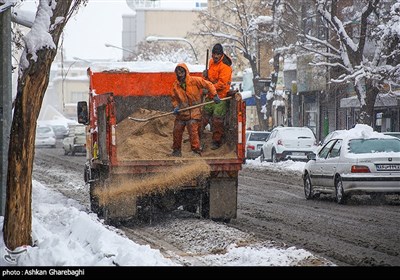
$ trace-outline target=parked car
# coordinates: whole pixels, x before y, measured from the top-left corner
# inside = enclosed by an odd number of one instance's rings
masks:
[[[399,138],[400,138],[400,132],[384,132],[385,135],[393,136]]]
[[[65,138],[68,134],[68,128],[63,125],[57,125],[53,124],[55,125],[51,125],[55,133],[57,139],[61,139]]]
[[[245,150],[246,155],[246,159],[255,159],[260,156],[261,152],[262,146],[271,133],[267,131],[246,131],[246,152]]]
[[[69,130],[68,136],[63,139],[63,143],[64,155],[68,155],[69,154],[73,156],[77,153],[86,153],[86,126],[84,125],[79,124],[77,125],[71,125],[70,124],[68,132]]]
[[[50,120],[42,120],[38,121],[38,125],[52,126],[50,127],[52,127],[56,137],[56,139],[62,139],[68,135],[68,126],[65,120],[63,119],[54,119]]]
[[[316,151],[317,154],[323,146],[330,140],[333,138],[338,136],[342,134],[347,132],[347,130],[335,130],[329,133],[329,134],[324,137],[322,141],[319,141]]]
[[[356,133],[357,131],[352,129],[348,132],[333,138],[325,144],[317,154],[313,154],[309,156],[310,160],[306,164],[303,174],[304,190],[306,199],[311,199],[317,196],[321,193],[335,193],[337,203],[342,204],[346,203],[347,198],[353,194],[370,194],[373,198],[380,197],[387,193],[400,193],[400,139],[388,136],[381,133],[375,132],[371,130],[364,130],[364,133]]]
[[[38,125],[36,129],[35,143],[35,147],[50,147],[55,148],[56,146],[56,137],[54,132],[51,126],[47,125]]]
[[[278,162],[278,161],[291,159],[292,160],[300,160],[307,161],[307,155],[315,152],[317,147],[316,138],[312,130],[306,127],[276,127],[271,132],[267,141],[262,145],[260,160],[261,162],[266,161]]]
[[[335,130],[331,132],[326,136],[325,137],[321,142],[320,140],[320,145],[322,146],[326,144],[329,140],[335,137],[341,135],[339,134],[345,133],[348,131],[346,130]]]

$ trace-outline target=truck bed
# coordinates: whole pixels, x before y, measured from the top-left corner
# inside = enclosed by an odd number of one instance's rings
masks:
[[[119,161],[154,160],[176,160],[177,158],[171,158],[172,134],[175,117],[171,115],[144,123],[131,120],[127,118],[117,124],[116,129],[117,153],[117,157]],[[216,150],[210,150],[212,133],[205,130],[202,136],[202,142],[205,148],[202,157],[211,159],[220,158],[237,158],[234,145],[230,145],[229,141]],[[197,157],[191,153],[189,136],[186,130],[183,137],[182,150],[182,158],[192,158]],[[130,116],[135,117],[145,118],[155,113],[148,110],[140,110]]]

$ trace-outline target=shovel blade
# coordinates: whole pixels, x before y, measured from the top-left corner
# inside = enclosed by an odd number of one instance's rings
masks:
[[[147,122],[148,121],[152,119],[143,119],[137,118],[129,117],[129,119],[134,121],[141,122]]]

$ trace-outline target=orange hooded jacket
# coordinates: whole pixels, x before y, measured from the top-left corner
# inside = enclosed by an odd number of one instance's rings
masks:
[[[232,78],[232,70],[231,66],[233,61],[224,53],[222,57],[216,64],[212,58],[211,58],[209,62],[208,76],[208,80],[212,82],[214,86],[217,91],[219,98],[227,97],[227,93],[229,92],[231,84]]]
[[[186,72],[186,78],[185,82],[186,88],[182,88],[178,80],[174,82],[172,91],[171,96],[172,105],[181,109],[201,103],[203,93],[203,89],[208,89],[208,97],[212,99],[217,93],[215,88],[213,84],[206,80],[201,77],[191,76],[188,67],[183,63],[179,63],[176,67],[183,67]],[[201,107],[196,108],[185,111],[179,113],[176,118],[180,120],[187,120],[194,119],[201,120],[202,116]]]

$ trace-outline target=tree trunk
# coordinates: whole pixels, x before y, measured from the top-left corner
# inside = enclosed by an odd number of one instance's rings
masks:
[[[37,52],[37,61],[29,60],[29,67],[22,70],[22,75],[18,77],[17,95],[15,101],[14,114],[11,129],[8,159],[7,190],[3,236],[6,247],[12,250],[24,245],[32,245],[32,240],[31,236],[32,220],[31,200],[32,194],[32,176],[35,146],[34,144],[37,120],[49,79],[49,74],[51,65],[57,52],[57,49],[49,49],[43,48]],[[60,35],[65,25],[71,14],[79,5],[81,1],[75,1],[74,7],[70,9],[73,0],[58,1],[51,19],[52,24],[59,17],[64,17],[65,21],[52,26],[51,34],[56,47],[58,44]]]
[[[256,63],[254,59],[249,59],[250,57],[251,56],[247,56],[249,60],[252,69],[253,75],[253,86],[254,90],[256,107],[258,122],[261,130],[267,130],[267,123],[264,117],[264,113],[262,113],[262,109],[261,96],[262,88],[258,82],[257,82],[259,78],[259,72],[256,66]]]
[[[279,61],[280,55],[279,53],[274,55],[273,64],[274,71],[271,75],[271,81],[269,91],[274,96],[276,89],[278,80],[279,66]],[[272,104],[274,100],[273,96],[271,99],[267,100],[267,111],[268,119],[272,119],[272,123],[268,122],[268,128],[270,131],[273,127],[274,119],[273,121],[272,110]]]
[[[255,99],[257,115],[258,120],[260,128],[260,130],[267,130],[267,123],[265,118],[264,117],[264,113],[262,113],[262,109],[261,96],[262,89],[258,82],[257,83],[258,79],[254,78],[253,77],[253,82],[255,95]]]
[[[367,80],[365,83],[366,85],[364,92],[360,92],[358,88],[359,87],[354,87],[361,105],[360,109],[360,113],[357,119],[357,123],[369,125],[369,126],[374,127],[373,123],[374,107],[376,99],[377,96],[379,92],[378,88],[372,86],[371,82]],[[361,104],[361,99],[362,94],[366,96],[365,100],[365,104]]]

